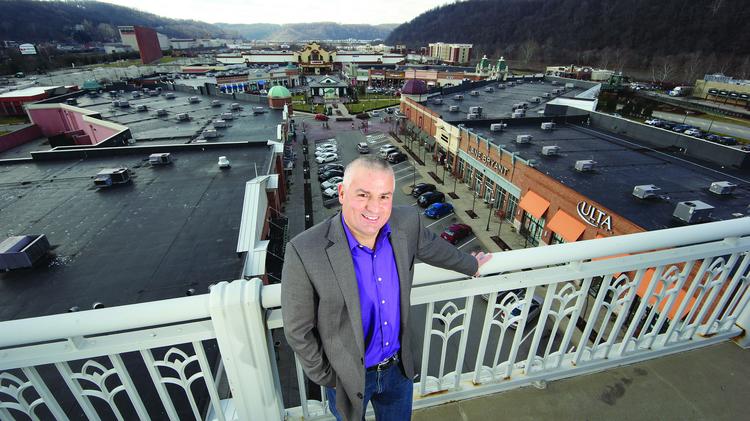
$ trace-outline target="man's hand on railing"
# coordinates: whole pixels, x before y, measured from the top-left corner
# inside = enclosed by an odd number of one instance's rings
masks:
[[[479,269],[487,262],[492,258],[492,254],[487,253],[483,252],[479,251],[481,252],[474,252],[470,253],[476,258],[478,264],[478,268],[476,273],[475,273],[474,277],[479,277],[480,275]]]

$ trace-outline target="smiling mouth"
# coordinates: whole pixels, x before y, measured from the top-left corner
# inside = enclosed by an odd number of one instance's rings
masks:
[[[369,216],[362,214],[362,217],[366,220],[370,222],[375,222],[380,218],[377,216]]]

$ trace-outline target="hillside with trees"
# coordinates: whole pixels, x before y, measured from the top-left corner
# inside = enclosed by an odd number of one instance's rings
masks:
[[[474,43],[475,59],[484,54],[492,57],[505,56],[521,66],[538,69],[545,65],[574,63],[618,70],[633,69],[655,80],[692,81],[708,72],[720,72],[750,79],[750,33],[747,29],[750,13],[747,2],[742,0],[711,0],[696,2],[676,0],[481,0],[469,0],[435,8],[396,28],[385,42],[390,45],[403,43],[415,49],[436,41]]]

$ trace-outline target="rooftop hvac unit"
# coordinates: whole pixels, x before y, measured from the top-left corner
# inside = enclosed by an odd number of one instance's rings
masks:
[[[120,100],[119,102],[119,106],[122,108],[126,108],[130,107],[129,101],[127,100]]]
[[[159,116],[164,116],[168,115],[168,114],[167,110],[163,109],[157,109],[156,111],[156,115]]]
[[[200,102],[200,101],[199,97],[195,96],[192,96],[188,98],[188,102],[192,104],[192,103],[196,103]]]
[[[134,99],[139,98],[141,97],[141,93],[137,91],[133,91],[132,94],[132,98]]]
[[[689,224],[705,221],[709,219],[714,208],[713,206],[701,201],[696,200],[694,201],[686,201],[677,203],[674,211],[673,216]]]
[[[544,130],[553,130],[555,127],[555,123],[553,122],[542,122],[541,125],[541,129]]]
[[[552,81],[551,84],[553,85],[557,85],[560,83],[557,81]]]
[[[220,107],[221,105],[221,101],[217,100],[212,100],[211,102],[211,106],[214,107]]]
[[[483,110],[481,106],[473,106],[469,108],[469,112],[471,113],[475,113],[476,114],[481,115]]]
[[[711,192],[718,195],[730,195],[738,185],[727,181],[720,181],[718,182],[713,182],[708,190]]]
[[[105,188],[120,184],[125,184],[131,181],[130,173],[128,168],[114,168],[110,169],[105,169],[100,171],[94,178],[94,183],[97,188]]]
[[[30,268],[50,250],[50,245],[45,235],[25,235],[23,236],[12,236],[0,242],[0,270],[5,271],[24,268]]]
[[[234,119],[234,115],[230,112],[224,112],[226,113],[222,113],[220,117],[224,120],[232,120]]]
[[[575,87],[573,83],[566,83],[564,87],[566,88],[564,89],[574,89],[574,87]]]
[[[490,130],[494,132],[502,131],[503,129],[507,127],[507,124],[503,123],[496,123],[490,125]]]
[[[459,107],[454,105],[449,107],[449,112],[457,112],[459,111]]]
[[[147,105],[143,104],[141,104],[137,106],[136,109],[138,112],[143,112],[147,111]]]
[[[499,84],[498,87],[500,89],[505,89],[506,85],[505,87],[505,84]]]
[[[255,107],[253,107],[253,114],[256,115],[265,113],[266,111],[263,107],[259,106]]]
[[[165,96],[166,99],[175,99],[175,94],[170,92],[171,93],[166,93]]]
[[[66,100],[66,104],[69,105],[77,105],[77,99],[75,98],[69,98],[67,99]]]
[[[538,166],[539,163],[538,162],[536,159],[529,159],[527,162],[527,164],[528,166],[533,168]]]
[[[113,101],[112,102],[112,106],[117,107],[121,106],[120,105],[120,100],[115,100]]]
[[[443,104],[443,99],[441,98],[437,98],[433,100],[433,104],[438,105]]]
[[[230,108],[232,110],[239,110],[241,108],[239,103],[231,103]]]
[[[543,146],[542,151],[542,155],[547,156],[553,156],[558,155],[560,150],[559,146],[553,145],[549,145],[551,146]]]
[[[475,90],[472,90],[470,93],[471,96],[477,96],[479,95],[479,91]]]
[[[575,169],[580,172],[584,172],[593,171],[596,162],[592,160],[579,160],[575,162]]]
[[[657,192],[661,190],[660,188],[654,185],[650,184],[651,185],[638,185],[634,187],[632,194],[636,197],[642,199],[646,199],[653,198],[657,197]]]
[[[541,98],[539,97],[531,97],[530,101],[534,103],[539,103],[541,102]]]
[[[190,120],[189,114],[185,113],[181,113],[177,114],[177,120],[180,121],[186,121]]]
[[[514,111],[511,117],[514,118],[523,118],[525,115],[525,111],[521,109]]]
[[[518,135],[516,138],[516,143],[522,144],[523,143],[530,143],[533,138],[531,135]]]
[[[514,86],[514,82],[510,81],[512,82],[508,82],[507,85],[508,87],[512,87]]]
[[[159,92],[155,90],[149,90],[148,93],[148,95],[153,97],[154,96],[158,96],[159,94]]]
[[[479,117],[479,115],[475,113],[468,113],[467,115],[467,119],[471,120],[478,119]]]
[[[172,163],[171,153],[157,153],[149,155],[149,163],[152,165],[164,165]]]
[[[541,95],[545,98],[551,98],[552,96],[552,94],[550,93],[544,93]]]
[[[207,139],[216,138],[219,136],[218,132],[214,129],[205,129],[202,133],[203,137]]]
[[[213,121],[213,127],[217,129],[221,128],[225,128],[228,127],[227,121],[220,119]]]
[[[494,92],[494,88],[490,86],[486,87],[485,87],[484,91],[489,93]]]
[[[454,95],[453,99],[457,101],[463,100],[464,98],[464,96],[459,94],[455,95]]]

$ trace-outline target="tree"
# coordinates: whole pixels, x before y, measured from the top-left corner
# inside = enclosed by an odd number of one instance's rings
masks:
[[[520,57],[524,65],[528,65],[528,64],[538,50],[539,46],[534,40],[527,40],[519,46]]]
[[[676,67],[673,60],[673,56],[667,56],[654,59],[651,66],[651,70],[652,80],[655,82],[663,83],[670,80],[674,75],[675,69]]]

